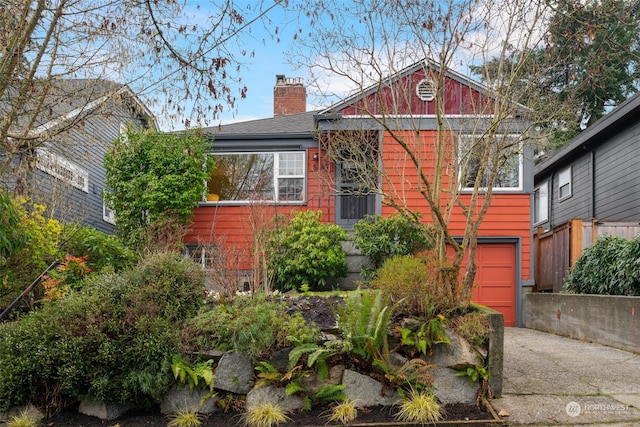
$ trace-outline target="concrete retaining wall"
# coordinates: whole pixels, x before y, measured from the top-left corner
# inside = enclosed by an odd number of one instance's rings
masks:
[[[621,349],[640,353],[640,297],[560,294],[542,293],[529,293],[524,295],[523,314],[525,327],[576,339],[598,343]]]

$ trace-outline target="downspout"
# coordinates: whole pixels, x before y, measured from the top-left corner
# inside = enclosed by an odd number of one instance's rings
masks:
[[[589,162],[590,172],[590,202],[589,206],[590,212],[588,212],[588,217],[590,216],[591,219],[595,219],[596,215],[595,208],[596,210],[595,191],[595,154],[592,149],[589,154],[590,158],[590,164]]]

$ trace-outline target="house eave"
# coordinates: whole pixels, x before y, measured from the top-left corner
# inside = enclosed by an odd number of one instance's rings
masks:
[[[607,140],[603,136],[609,133],[614,133],[620,131],[626,123],[632,120],[640,114],[640,91],[596,122],[578,135],[571,141],[552,155],[534,167],[534,174],[535,178],[546,176],[551,171],[557,167],[565,164],[597,146],[602,142]]]

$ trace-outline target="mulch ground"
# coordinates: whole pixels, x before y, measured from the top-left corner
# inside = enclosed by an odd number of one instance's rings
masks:
[[[46,424],[49,427],[76,426],[89,427],[108,426],[133,427],[156,426],[167,426],[168,418],[157,411],[141,412],[142,411],[128,413],[116,420],[110,421],[104,421],[94,417],[83,415],[72,409],[68,409],[48,420]],[[316,407],[309,411],[289,414],[291,421],[279,426],[283,427],[323,427],[336,424],[328,424],[326,417],[327,407]],[[488,411],[479,409],[472,405],[456,405],[446,405],[446,420],[455,421],[482,420],[493,420],[492,416]],[[394,418],[392,409],[388,407],[373,407],[358,410],[358,419],[353,424],[392,423],[398,421]],[[227,427],[240,426],[244,423],[240,414],[233,412],[217,412],[203,419],[202,427]],[[481,426],[483,424],[474,424],[475,427]]]

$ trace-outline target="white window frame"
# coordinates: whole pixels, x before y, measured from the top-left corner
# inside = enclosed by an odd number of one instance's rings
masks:
[[[542,223],[547,222],[549,218],[549,199],[548,182],[547,180],[534,189],[534,219],[534,225]]]
[[[60,155],[51,152],[44,148],[36,148],[36,155],[37,159],[36,164],[37,168],[52,176],[65,182],[76,188],[80,189],[86,193],[89,193],[89,172],[85,169],[72,162]]]
[[[116,217],[115,212],[109,205],[109,203],[105,199],[103,196],[103,205],[102,203],[103,211],[103,220],[108,223],[114,225],[116,225]]]
[[[498,192],[514,192],[523,190],[523,181],[524,175],[523,171],[524,167],[523,144],[521,142],[517,151],[518,152],[513,154],[518,156],[518,186],[514,187],[493,187],[492,191],[495,193]],[[457,169],[459,181],[466,177],[465,171],[461,168],[467,167],[468,163],[462,160],[462,156],[467,152],[463,152],[461,140],[473,138],[476,136],[472,134],[458,134],[458,164]],[[459,182],[462,192],[466,192],[473,191],[473,187],[466,187],[463,183]],[[502,135],[496,137],[512,138],[516,140],[522,136],[513,134]],[[487,187],[481,187],[479,191],[486,191]]]
[[[265,151],[243,152],[224,152],[210,154],[215,157],[219,156],[238,155],[270,155],[274,156],[273,161],[273,198],[269,199],[253,200],[244,199],[240,200],[224,200],[220,199],[216,201],[210,200],[204,200],[203,203],[232,204],[248,204],[256,202],[269,202],[281,204],[302,204],[306,203],[307,197],[307,151],[287,150],[285,151]],[[280,198],[280,192],[278,191],[281,180],[294,178],[302,180],[302,196],[300,200],[284,200]],[[281,155],[289,155],[294,154],[300,156],[301,168],[301,173],[280,173],[281,160]]]
[[[570,166],[559,172],[557,176],[558,188],[558,200],[561,201],[570,198],[572,195],[572,167]],[[562,188],[568,188],[568,193],[562,194]]]

